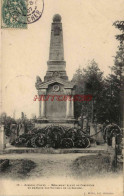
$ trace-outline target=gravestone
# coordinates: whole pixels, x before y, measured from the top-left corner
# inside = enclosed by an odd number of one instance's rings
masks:
[[[100,144],[104,144],[103,133],[102,131],[103,127],[101,124],[98,124],[97,127],[97,132],[98,134],[96,136],[96,141]]]
[[[97,131],[97,127],[96,124],[90,123],[89,122],[90,128],[90,136],[92,136],[92,138],[96,140],[96,135],[95,135]]]
[[[6,146],[5,141],[5,136],[4,125],[0,125],[0,151],[3,151],[4,150]]]
[[[95,124],[94,126],[94,124],[90,122],[89,124],[90,128],[90,135],[92,139],[91,146],[94,146],[92,147],[96,146],[96,135],[95,135],[97,131],[97,128]]]

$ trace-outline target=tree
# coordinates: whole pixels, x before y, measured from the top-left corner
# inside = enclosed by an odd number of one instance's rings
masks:
[[[104,94],[104,98],[105,114],[106,120],[109,120],[110,124],[111,123],[113,122],[118,124],[119,122],[119,95],[118,97],[119,93],[119,89],[117,84],[118,82],[118,81],[115,75],[111,74],[110,75],[106,77],[105,82]]]
[[[124,39],[124,21],[115,21],[113,24],[115,27],[121,31],[122,31],[122,33],[118,35],[116,35],[116,39],[117,39],[121,42],[119,43],[123,43]]]
[[[76,94],[90,94],[93,96],[93,100],[90,102],[75,102],[75,117],[80,117],[78,116],[82,115],[82,111],[84,113],[83,116],[86,116],[87,119],[93,122],[94,122],[94,119],[97,119],[98,123],[100,121],[102,121],[103,103],[103,90],[104,86],[103,73],[99,68],[97,62],[96,64],[95,60],[91,60],[93,61],[89,62],[86,68],[81,70],[81,68],[78,69],[74,75],[72,81],[76,83]]]
[[[84,75],[83,70],[79,67],[76,71],[76,72],[73,76],[72,82],[73,81],[75,83],[76,87],[76,94],[84,94]],[[75,109],[74,110],[75,114],[74,114],[77,119],[81,114],[82,104],[81,102],[74,102],[74,107]]]
[[[3,122],[4,123],[6,119],[7,115],[4,111],[2,114],[1,112],[0,119],[1,124]]]
[[[88,103],[82,102],[84,103],[78,102],[75,103],[75,117],[86,115],[87,119],[93,120],[91,121],[93,122],[95,118],[99,123],[106,122],[104,121],[109,120],[109,122],[113,122],[118,124],[122,127],[124,107],[123,101],[124,97],[124,21],[116,21],[113,25],[120,30],[121,30],[122,34],[116,35],[116,39],[119,40],[120,44],[116,53],[114,64],[111,68],[111,74],[109,74],[105,79],[103,76],[103,72],[101,72],[96,62],[93,60],[89,63],[86,69],[83,69],[79,68],[74,75],[72,80],[76,83],[77,87],[76,90],[76,94],[83,93],[88,94],[92,94],[93,98],[93,101]]]
[[[16,123],[15,119],[10,117],[11,116],[7,116],[7,115],[5,112],[1,114],[0,117],[0,123],[4,124],[5,132],[5,133],[8,137],[11,133],[11,132],[10,128],[11,124],[16,124]]]
[[[116,39],[119,40],[120,44],[118,48],[118,50],[116,54],[115,59],[114,66],[111,68],[113,72],[110,77],[111,83],[114,89],[113,88],[112,103],[114,98],[115,100],[115,104],[114,108],[116,107],[117,109],[115,110],[117,115],[116,121],[122,128],[123,114],[123,108],[124,84],[124,21],[116,21],[113,25],[121,31],[122,33],[118,35],[116,35]]]

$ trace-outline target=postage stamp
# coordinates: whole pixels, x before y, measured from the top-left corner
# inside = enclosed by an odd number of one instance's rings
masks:
[[[2,28],[27,28],[27,1],[25,0],[3,0],[2,3]]]
[[[2,23],[2,28],[19,28],[26,29],[28,25],[29,24],[33,23],[37,21],[41,18],[44,8],[44,1],[42,0],[2,0]]]

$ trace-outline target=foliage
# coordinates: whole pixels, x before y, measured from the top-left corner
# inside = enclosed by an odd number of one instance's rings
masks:
[[[121,34],[116,36],[116,39],[119,40],[120,44],[116,53],[116,55],[114,59],[114,65],[111,66],[111,74],[109,74],[105,79],[103,76],[103,72],[101,72],[99,68],[97,63],[93,60],[87,65],[86,69],[83,69],[79,68],[74,75],[72,81],[74,81],[77,87],[76,88],[76,94],[91,94],[93,97],[93,101],[89,102],[75,102],[75,117],[77,118],[81,115],[81,119],[86,118],[88,122],[89,120],[93,122],[96,121],[99,123],[105,122],[107,120],[112,123],[112,122],[116,123],[122,127],[121,123],[123,120],[123,111],[122,105],[124,93],[124,21],[116,21],[113,25],[117,28],[122,32]]]
[[[94,121],[96,117],[97,120],[101,120],[102,111],[103,99],[103,90],[104,86],[103,73],[99,68],[97,62],[96,64],[95,60],[92,60],[87,66],[86,68],[81,70],[80,67],[76,72],[76,74],[74,74],[72,81],[75,82],[76,86],[76,94],[90,94],[93,96],[93,100],[90,102],[75,102],[75,117],[77,117],[77,118],[81,115],[86,116],[87,119]]]
[[[123,109],[122,107],[123,103],[124,85],[124,21],[116,21],[113,25],[117,28],[122,32],[121,34],[116,36],[116,39],[119,40],[120,44],[116,53],[116,55],[114,60],[114,64],[111,68],[113,73],[110,75],[109,76],[108,81],[111,82],[111,87],[112,105],[111,109],[113,109],[113,111],[111,112],[115,114],[114,119],[114,121],[120,125],[122,128],[123,115]]]
[[[115,21],[113,24],[115,27],[121,31],[123,32],[119,35],[116,35],[116,37],[122,44],[124,40],[124,21]]]
[[[32,120],[27,119],[25,115],[24,117],[24,113],[22,112],[23,114],[23,118],[19,119],[16,119],[16,120],[13,118],[9,116],[7,116],[7,115],[4,111],[0,116],[0,124],[4,124],[5,132],[6,136],[10,136],[11,135],[11,131],[13,130],[11,130],[13,123],[16,127],[16,129],[19,129],[19,124],[24,124],[25,133],[26,132],[27,132],[33,128],[34,126],[34,121]]]
[[[10,129],[11,124],[16,124],[16,123],[15,119],[8,116],[7,115],[7,114],[3,112],[0,116],[0,123],[4,124],[5,132],[6,135],[9,136],[11,132]]]

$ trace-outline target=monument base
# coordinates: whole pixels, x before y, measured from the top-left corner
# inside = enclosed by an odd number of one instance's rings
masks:
[[[56,125],[70,127],[70,128],[73,127],[73,128],[78,126],[78,121],[74,119],[61,119],[63,120],[58,119],[54,120],[56,119],[39,119],[41,118],[37,119],[37,120],[35,124],[35,128],[43,128],[47,126]]]

